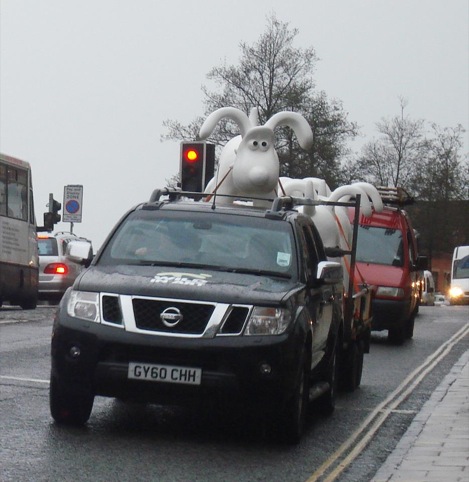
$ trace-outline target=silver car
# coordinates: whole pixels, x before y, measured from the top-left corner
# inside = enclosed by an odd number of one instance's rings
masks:
[[[59,301],[69,286],[73,284],[76,278],[85,267],[85,265],[74,260],[69,254],[70,245],[77,242],[89,244],[89,259],[87,265],[91,261],[93,254],[93,250],[91,241],[77,236],[72,233],[67,233],[61,232],[54,235],[50,234],[38,234],[39,272],[39,286],[38,291],[40,300]]]

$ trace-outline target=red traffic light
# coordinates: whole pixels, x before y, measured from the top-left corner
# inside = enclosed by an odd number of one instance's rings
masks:
[[[185,158],[188,162],[196,162],[200,157],[200,152],[194,149],[187,149],[184,154]]]
[[[181,142],[180,161],[180,186],[183,191],[194,192],[202,192],[207,184],[214,174],[214,145],[201,141]]]

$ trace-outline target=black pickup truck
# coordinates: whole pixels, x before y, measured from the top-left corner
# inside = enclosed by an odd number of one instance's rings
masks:
[[[245,205],[224,206],[183,198],[179,192],[156,192],[149,201],[130,210],[115,227],[92,262],[63,297],[53,328],[50,397],[51,414],[58,424],[84,424],[89,419],[95,395],[157,403],[182,404],[205,399],[234,402],[259,412],[284,440],[298,443],[303,430],[308,403],[315,398],[317,408],[326,413],[333,412],[338,372],[338,359],[344,333],[342,270],[340,263],[328,261],[318,232],[311,218],[294,209],[290,198],[277,198],[268,210]],[[80,259],[80,252],[70,253]]]

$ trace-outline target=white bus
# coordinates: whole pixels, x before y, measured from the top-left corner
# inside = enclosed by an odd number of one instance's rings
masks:
[[[469,304],[469,246],[457,246],[454,250],[451,272],[451,284],[449,292],[450,304]]]
[[[34,212],[31,170],[29,163],[0,153],[0,307],[4,302],[8,302],[12,305],[19,305],[24,309],[33,309],[37,306],[38,288],[38,267],[39,263],[36,234],[36,224]]]

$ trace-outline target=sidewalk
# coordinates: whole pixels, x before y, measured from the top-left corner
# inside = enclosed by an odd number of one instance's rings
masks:
[[[406,433],[386,461],[373,478],[372,482],[404,481],[411,482],[422,481],[469,482],[469,350],[457,362],[432,395],[412,422]]]

